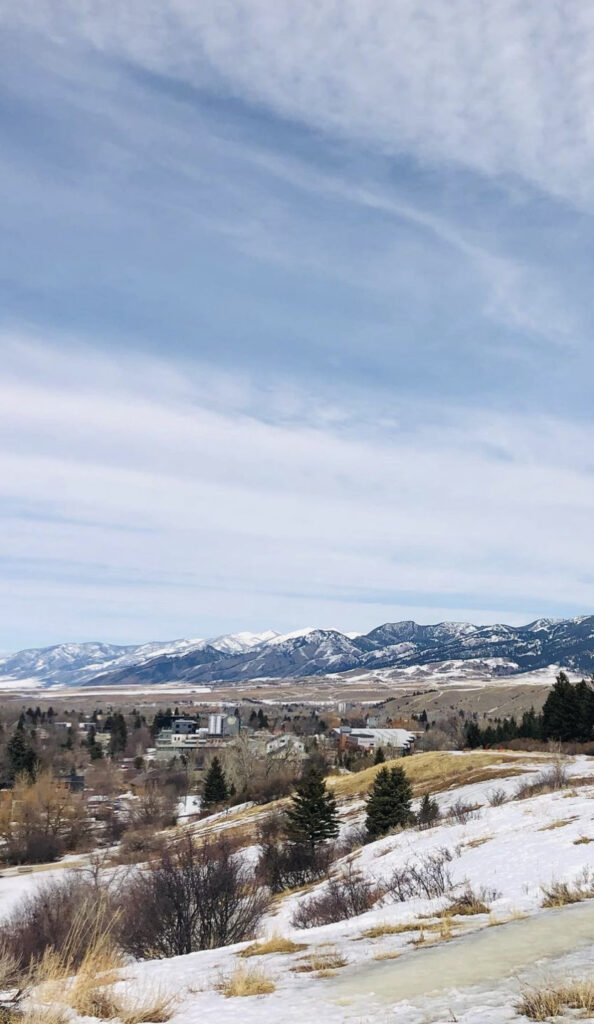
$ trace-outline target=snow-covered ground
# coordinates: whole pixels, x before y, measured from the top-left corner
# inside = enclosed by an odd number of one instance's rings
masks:
[[[555,881],[571,881],[594,865],[594,760],[580,757],[566,761],[567,771],[576,778],[576,786],[522,800],[513,799],[521,777],[492,779],[443,792],[438,798],[443,811],[457,800],[479,806],[473,817],[461,824],[444,822],[424,831],[410,829],[368,845],[350,856],[367,879],[380,882],[405,865],[447,849],[453,858],[448,864],[456,892],[470,885],[489,904],[489,914],[451,919],[453,939],[436,939],[427,922],[444,908],[448,898],[384,901],[357,918],[313,929],[299,930],[290,922],[297,905],[323,889],[325,882],[306,893],[293,894],[276,903],[260,929],[261,937],[279,934],[308,947],[291,954],[274,954],[242,960],[238,956],[245,944],[171,959],[129,965],[123,984],[142,991],[153,986],[176,994],[178,1002],[170,1024],[198,1024],[216,1019],[217,1024],[303,1024],[304,1020],[366,1024],[444,1024],[456,1019],[462,1024],[492,1024],[524,1020],[514,1008],[523,985],[589,974],[594,952],[594,901],[556,910],[542,910],[542,886]],[[277,988],[269,995],[226,999],[216,986],[240,964],[263,969]],[[294,970],[313,952],[337,952],[346,964],[327,978]],[[362,934],[374,926],[424,924],[424,945],[418,930],[369,937]],[[363,803],[354,799],[342,806],[349,827],[363,814]],[[503,790],[507,800],[498,806],[489,805],[494,788]],[[548,765],[525,764],[525,774],[533,776]],[[0,880],[0,907],[6,895],[6,878]],[[22,889],[31,880],[31,875],[17,879]]]

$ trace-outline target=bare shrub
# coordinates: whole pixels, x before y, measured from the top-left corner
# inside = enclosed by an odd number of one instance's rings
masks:
[[[564,788],[573,783],[568,776],[566,768],[561,761],[556,761],[551,767],[534,778],[520,781],[513,798],[520,800],[550,792],[554,792]]]
[[[301,901],[294,913],[291,921],[294,926],[300,928],[311,928],[355,917],[369,910],[383,896],[383,890],[369,881],[349,863],[340,875],[331,878],[320,893]]]
[[[448,819],[456,824],[466,824],[469,820],[473,820],[479,818],[479,806],[465,802],[462,798],[458,798],[449,808],[447,814]]]
[[[2,937],[3,948],[23,968],[40,963],[49,951],[60,957],[67,956],[71,966],[77,967],[83,960],[97,933],[97,922],[101,921],[105,931],[112,933],[115,927],[117,909],[111,894],[106,886],[78,876],[71,872],[62,879],[47,883],[24,898],[16,907],[3,926]]]
[[[242,863],[231,844],[224,839],[198,844],[188,837],[171,848],[164,850],[150,862],[148,868],[136,870],[124,887],[121,903],[122,909],[119,931],[119,938],[123,948],[134,957],[168,957],[226,945],[253,937],[256,927],[270,904],[269,892],[255,883],[252,871]]]
[[[499,787],[500,788],[495,788],[489,791],[488,795],[488,799],[490,806],[495,807],[500,806],[505,803],[507,798],[506,795],[505,790]]]
[[[154,855],[163,849],[165,845],[164,837],[155,833],[154,827],[147,826],[140,828],[133,828],[124,832],[119,848],[114,858],[118,862],[124,864],[133,864],[148,859],[149,855]]]
[[[408,862],[401,868],[396,869],[384,882],[385,893],[398,902],[404,902],[412,898],[418,897],[430,899],[445,895],[452,887],[451,873],[448,866],[453,859],[453,854],[446,847],[415,862]]]

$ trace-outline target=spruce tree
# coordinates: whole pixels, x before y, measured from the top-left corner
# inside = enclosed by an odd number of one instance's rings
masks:
[[[330,839],[335,838],[339,830],[336,801],[332,793],[328,791],[321,771],[313,766],[300,782],[292,799],[292,806],[286,816],[286,832],[290,842],[307,846],[313,855],[317,847]]]
[[[229,790],[226,778],[219,759],[215,756],[212,761],[205,779],[202,800],[202,805],[206,808],[225,802],[228,798],[229,794]]]
[[[374,765],[378,765],[384,763],[385,759],[384,752],[382,747],[378,747],[375,753],[374,761]]]
[[[13,780],[18,776],[22,774],[28,775],[31,780],[34,780],[37,768],[37,756],[26,735],[25,731],[17,726],[7,745],[9,779]]]
[[[417,823],[420,828],[427,828],[437,823],[440,817],[440,812],[439,805],[436,800],[431,798],[429,794],[425,794],[422,799],[417,817]]]
[[[404,770],[400,765],[389,769],[385,767],[380,769],[376,776],[367,801],[366,829],[370,838],[375,839],[400,826],[404,827],[411,822],[411,808],[412,790]]]

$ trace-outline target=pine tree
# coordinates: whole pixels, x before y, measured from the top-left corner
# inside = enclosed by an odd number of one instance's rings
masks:
[[[382,747],[378,747],[375,753],[374,761],[374,765],[378,765],[385,762],[385,756]]]
[[[369,794],[367,803],[366,830],[371,838],[376,838],[399,826],[403,827],[410,823],[412,791],[404,769],[400,766],[396,766],[391,769],[381,768],[377,774]]]
[[[229,793],[227,781],[219,759],[215,756],[212,761],[205,779],[202,800],[202,805],[206,808],[222,803],[228,799]]]
[[[422,799],[417,817],[417,824],[422,828],[428,828],[435,824],[439,820],[440,816],[439,804],[436,800],[431,798],[429,794],[425,794]]]
[[[313,855],[317,847],[330,839],[335,838],[339,830],[336,801],[332,793],[328,791],[321,771],[314,766],[300,782],[292,799],[292,806],[286,816],[286,833],[291,842],[307,846]]]
[[[9,776],[11,780],[22,774],[27,774],[31,780],[34,780],[37,768],[37,756],[26,735],[25,731],[17,726],[7,745],[8,764]]]

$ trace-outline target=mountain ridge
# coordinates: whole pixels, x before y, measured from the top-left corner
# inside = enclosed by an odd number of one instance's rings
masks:
[[[537,619],[523,626],[489,625],[446,621],[434,624],[420,624],[410,620],[382,624],[363,634],[311,627],[282,635],[272,630],[259,633],[242,632],[215,637],[129,645],[104,644],[100,642],[56,644],[51,647],[28,649],[0,659],[0,684],[30,682],[43,686],[150,685],[170,682],[199,683],[239,683],[252,679],[306,677],[362,669],[405,668],[443,662],[491,659],[496,673],[500,664],[516,666],[509,675],[559,665],[585,673],[594,672],[594,614],[565,619]]]

